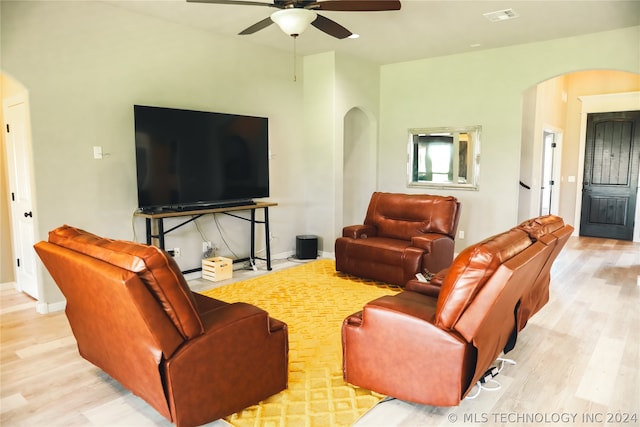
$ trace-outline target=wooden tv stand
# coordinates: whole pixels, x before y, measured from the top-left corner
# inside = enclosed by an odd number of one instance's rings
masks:
[[[225,214],[246,221],[250,222],[251,237],[250,238],[250,254],[248,258],[234,260],[234,262],[250,261],[254,263],[256,259],[264,260],[267,264],[267,270],[271,270],[271,257],[270,248],[268,207],[277,206],[277,203],[267,202],[257,202],[254,204],[228,207],[224,207],[186,211],[167,211],[152,213],[138,211],[133,214],[136,216],[145,218],[146,228],[146,243],[151,245],[156,238],[158,248],[165,249],[165,235],[205,215],[220,213]],[[255,256],[255,224],[264,224],[266,252],[265,258]],[[184,216],[192,217],[167,230],[164,229],[164,218],[186,217]],[[250,219],[234,214],[239,211],[250,211]],[[256,220],[255,212],[259,209],[263,209],[263,220]],[[189,273],[201,270],[201,267],[185,271],[182,273]],[[155,235],[152,230],[156,230]]]

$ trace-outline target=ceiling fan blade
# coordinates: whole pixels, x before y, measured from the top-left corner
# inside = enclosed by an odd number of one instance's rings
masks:
[[[305,7],[310,9],[326,11],[384,11],[401,10],[401,4],[399,0],[323,0],[313,2],[305,3]]]
[[[330,35],[339,39],[343,39],[348,37],[353,34],[350,31],[331,19],[325,17],[318,14],[317,17],[311,24],[318,29]]]
[[[273,23],[273,22],[270,17],[268,17],[247,28],[238,34],[241,35],[245,35],[252,34],[267,27]]]
[[[275,7],[279,7],[271,3],[265,3],[256,1],[244,0],[187,0],[187,2],[202,3],[215,4],[238,5],[249,5],[256,6]]]

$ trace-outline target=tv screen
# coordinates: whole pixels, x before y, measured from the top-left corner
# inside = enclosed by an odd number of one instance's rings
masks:
[[[135,105],[134,110],[138,200],[139,209],[148,211],[169,210],[183,210],[253,203],[251,199],[269,196],[268,134],[268,118],[158,107]]]

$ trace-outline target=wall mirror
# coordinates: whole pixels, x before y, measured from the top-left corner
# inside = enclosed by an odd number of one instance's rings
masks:
[[[421,128],[409,129],[408,158],[408,187],[451,188],[473,190],[478,190],[478,182],[480,159],[480,146],[481,126],[465,126],[461,127]]]

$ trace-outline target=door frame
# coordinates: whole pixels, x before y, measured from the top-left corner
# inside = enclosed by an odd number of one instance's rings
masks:
[[[581,113],[580,136],[579,140],[580,144],[578,155],[578,175],[576,195],[576,205],[574,223],[575,230],[574,235],[580,235],[580,221],[582,210],[582,187],[584,179],[584,168],[587,124],[587,115],[591,113],[600,113],[630,111],[636,111],[640,109],[640,91],[609,94],[582,96],[578,97],[582,104]],[[640,208],[636,205],[633,239],[634,242],[640,242]],[[640,193],[640,185],[638,187],[638,193]],[[640,172],[638,178],[640,184]]]

